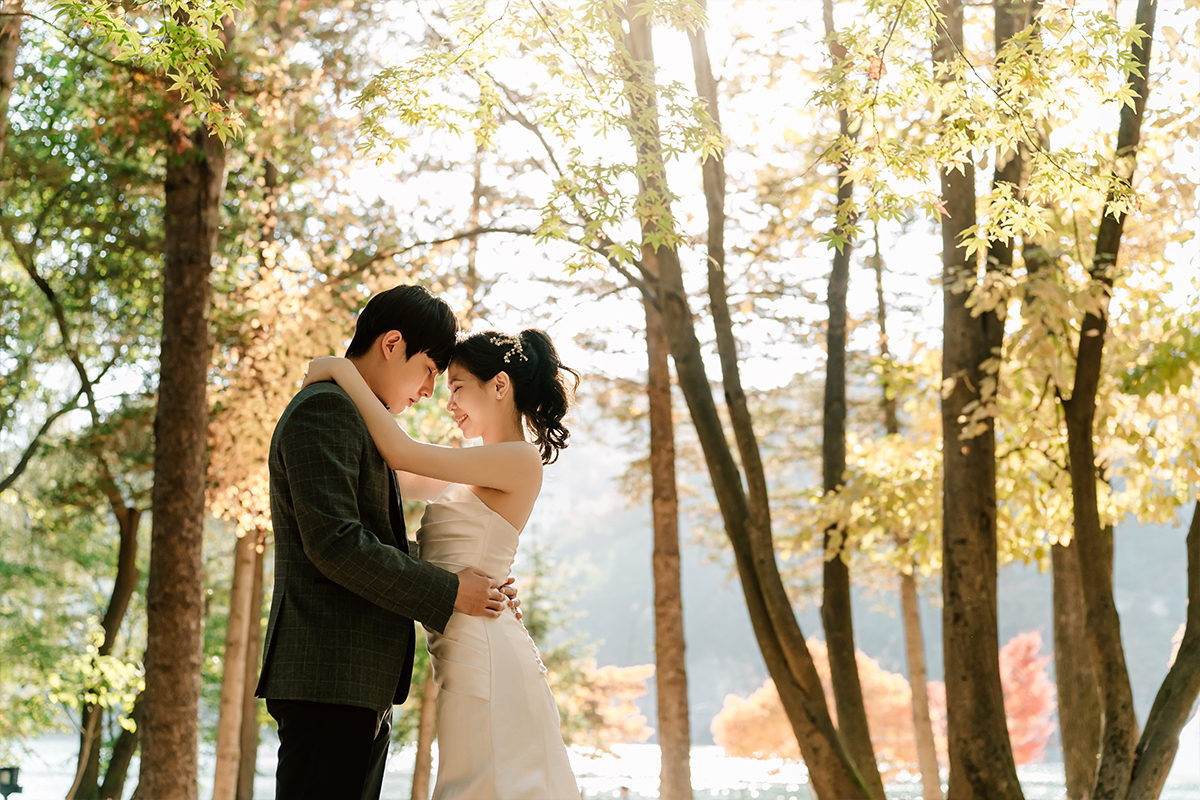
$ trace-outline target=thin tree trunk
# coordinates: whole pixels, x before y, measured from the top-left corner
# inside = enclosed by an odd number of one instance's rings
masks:
[[[900,571],[900,592],[911,700],[914,733],[922,782],[924,800],[942,800],[939,763],[937,757],[928,696],[926,658],[920,618],[917,583],[914,563],[908,572]],[[874,253],[869,258],[869,264],[875,272],[880,355],[885,362],[889,355],[889,342],[887,325],[887,310],[883,282],[883,263],[879,241],[878,225],[874,225]],[[881,381],[882,397],[881,402],[887,436],[899,434],[896,395],[886,370]]]
[[[1091,644],[1086,628],[1086,610],[1077,545],[1054,542],[1051,547],[1053,594],[1054,656],[1058,722],[1062,746],[1067,800],[1091,800],[1098,773],[1103,719],[1103,703]],[[1045,248],[1038,242],[1026,240],[1022,252],[1027,274],[1030,278],[1053,266]],[[1108,572],[1112,570],[1111,530],[1106,537]]]
[[[826,642],[839,733],[872,795],[881,800],[884,796],[883,784],[875,758],[857,664],[853,625],[851,583],[848,563],[849,553],[841,534],[832,526],[824,532],[823,590],[821,616]],[[846,232],[851,219],[854,184],[848,179],[845,165],[839,165],[836,175],[835,229],[848,239],[834,250],[828,288],[827,366],[824,390],[822,451],[824,493],[836,492],[841,486],[846,466],[846,405],[845,360],[847,316],[846,303],[852,247]],[[845,56],[845,49],[836,39],[832,0],[822,0],[824,27],[834,65],[838,67]],[[845,140],[853,137],[848,112],[839,109],[839,135]]]
[[[161,363],[155,430],[155,476],[152,494],[152,516],[143,738],[139,790],[145,797],[196,800],[198,788],[198,736],[203,614],[202,540],[205,500],[205,451],[208,416],[206,381],[212,350],[208,321],[211,293],[210,275],[218,228],[225,171],[224,148],[201,127],[190,137],[191,146],[168,160],[165,182],[165,242]]]
[[[6,148],[8,125],[7,117],[15,76],[16,57],[20,46],[20,33],[24,17],[24,0],[3,0],[0,4],[0,39],[0,164],[2,166]]]
[[[108,606],[102,621],[103,639],[97,655],[106,656],[111,654],[121,625],[140,576],[137,566],[137,533],[142,513],[140,509],[126,505],[107,473],[102,456],[99,455],[113,513],[118,522],[119,542],[116,575]],[[91,800],[99,796],[100,754],[103,730],[103,713],[95,704],[84,703],[81,715],[80,748],[75,781],[66,796],[67,800]]]
[[[464,286],[467,294],[463,317],[464,326],[469,330],[471,323],[482,313],[479,307],[481,286],[477,268],[478,236],[472,236],[467,243],[467,253]],[[479,229],[481,220],[484,190],[482,179],[483,145],[477,145],[473,166],[473,174],[472,197],[468,215],[468,224],[470,229]]]
[[[722,272],[713,283],[714,268],[710,260],[710,292],[716,328],[727,400],[750,491],[747,497],[715,406],[682,279],[681,264],[673,247],[654,245],[658,229],[653,219],[643,218],[642,268],[650,283],[642,286],[649,299],[660,310],[679,381],[698,434],[734,553],[756,637],[796,735],[818,797],[848,799],[870,797],[831,721],[819,679],[779,574],[771,537],[769,506],[763,469],[736,367],[736,347],[732,336]],[[657,111],[650,13],[639,13],[645,0],[629,3],[623,16],[629,32],[623,38],[617,34],[630,109],[630,133],[636,148],[640,196],[653,205],[669,205]]]
[[[1099,761],[1102,717],[1101,695],[1087,637],[1086,616],[1077,546],[1054,543],[1051,548],[1053,588],[1055,665],[1060,736],[1062,744],[1067,794],[1067,800],[1090,800],[1096,780]]]
[[[1077,545],[1054,542],[1051,547],[1053,593],[1054,657],[1058,720],[1063,757],[1067,800],[1091,800],[1098,773],[1103,719],[1103,706],[1094,657],[1086,627],[1086,610]],[[1028,278],[1032,278],[1044,270],[1056,268],[1042,243],[1026,239],[1022,253]],[[1111,531],[1105,536],[1108,571],[1112,571]]]
[[[1157,693],[1137,748],[1134,773],[1127,796],[1132,800],[1154,800],[1160,796],[1178,748],[1180,732],[1200,691],[1200,502],[1196,502],[1187,538],[1188,606],[1185,632],[1174,662]]]
[[[428,800],[430,790],[432,766],[432,750],[436,729],[436,703],[439,690],[430,667],[427,672],[422,685],[418,726],[418,735],[411,796],[411,800]]]
[[[851,599],[851,584],[844,540],[834,527],[824,532],[823,588],[821,617],[826,639],[839,732],[861,775],[875,797],[883,798],[883,787],[874,755],[857,666]],[[849,278],[850,244],[846,243],[834,252],[827,302],[829,318],[827,328],[827,370],[824,391],[822,454],[823,458],[823,490],[827,493],[840,489],[845,468],[845,379],[846,299]],[[853,184],[844,180],[844,170],[839,168],[837,178],[837,215],[839,219],[852,198]],[[849,118],[844,110],[839,115],[841,135],[849,135]],[[825,0],[827,19],[832,22],[832,0]]]
[[[262,646],[262,621],[265,539],[265,530],[257,530],[254,540],[254,558],[249,615],[247,623],[247,648],[245,662],[245,677],[242,690],[242,714],[236,794],[236,800],[253,800],[260,732],[258,699],[255,695],[260,666]],[[265,274],[266,270],[274,266],[276,258],[276,232],[278,221],[278,203],[281,189],[278,180],[278,170],[273,161],[268,158],[263,163],[263,182],[264,194],[259,218],[260,226],[260,271]]]
[[[850,574],[846,560],[849,556],[841,534],[833,527],[824,532],[823,588],[821,617],[826,639],[839,732],[859,771],[875,798],[883,798],[883,785],[875,759],[858,672],[853,627]],[[827,338],[827,371],[824,395],[823,454],[823,488],[826,493],[835,492],[840,488],[845,467],[845,371],[846,303],[850,252],[848,244],[839,252],[835,252],[828,297],[829,319]],[[848,199],[852,187],[844,185],[839,188],[839,199],[844,193]]]
[[[107,766],[103,783],[99,790],[98,796],[103,800],[121,800],[130,764],[138,748],[139,734],[142,717],[141,711],[143,695],[138,695],[129,718],[134,722],[134,730],[124,728],[115,743]]]
[[[1074,543],[1078,548],[1088,627],[1104,703],[1104,721],[1099,772],[1093,798],[1125,798],[1134,768],[1138,734],[1130,683],[1120,636],[1120,621],[1113,595],[1111,570],[1107,565],[1104,536],[1099,517],[1094,434],[1094,421],[1107,325],[1108,306],[1126,215],[1107,212],[1116,194],[1110,193],[1098,228],[1095,254],[1089,274],[1100,295],[1098,307],[1084,315],[1078,346],[1073,389],[1070,398],[1063,401],[1073,499]],[[1147,95],[1152,38],[1157,7],[1156,0],[1139,0],[1135,21],[1147,36],[1134,46],[1132,71],[1126,77],[1136,97],[1133,107],[1122,106],[1112,176],[1124,190],[1132,185]]]
[[[879,330],[879,347],[881,359],[887,361],[890,354],[889,336],[887,325],[887,307],[884,290],[883,277],[883,261],[881,252],[878,225],[876,222],[873,232],[874,253],[869,257],[869,264],[875,273],[876,281],[877,310]],[[885,370],[881,379],[881,387],[882,393],[881,406],[884,416],[885,430],[888,435],[899,434],[899,426],[895,388],[892,383],[890,374]]]
[[[997,607],[997,553],[994,421],[988,417],[974,436],[962,439],[959,418],[968,402],[979,401],[985,380],[993,380],[983,366],[1002,342],[1003,324],[996,312],[973,313],[967,304],[970,291],[954,291],[952,285],[966,275],[973,286],[976,267],[959,244],[962,232],[975,223],[974,166],[969,161],[961,168],[941,174],[942,198],[948,216],[942,220],[944,318],[943,381],[953,381],[953,388],[942,399],[943,471],[943,637],[950,769],[948,795],[951,800],[986,797],[990,800],[1015,800],[1024,796],[1017,778],[1007,727],[999,670]],[[962,46],[964,4],[959,0],[941,0],[939,8],[945,19],[932,54],[936,65],[952,63]],[[953,80],[948,71],[942,81]]]
[[[251,618],[259,613],[253,609],[254,571],[257,553],[257,535],[246,534],[235,540],[234,564],[218,720],[213,795],[214,800],[235,800],[240,768],[242,733],[242,716],[244,711]]]
[[[650,461],[654,539],[653,556],[657,706],[661,762],[659,795],[664,800],[691,800],[690,739],[678,526],[678,502],[675,473],[675,451],[668,347],[659,314],[650,303],[645,303],[648,362],[648,394],[650,425]]]
[[[66,795],[67,800],[88,796],[95,797],[99,770],[99,753],[104,715],[103,708],[90,704],[85,704],[81,713],[80,747],[75,778]],[[84,781],[91,781],[91,791],[84,787]]]
[[[943,796],[940,779],[940,771],[934,740],[927,685],[927,673],[919,610],[917,585],[914,575],[910,573],[901,573],[900,590],[908,669],[912,701],[912,714],[924,800],[941,800]]]
[[[248,647],[245,663],[246,675],[243,688],[243,705],[239,770],[236,800],[253,800],[260,729],[258,713],[259,702],[255,694],[262,648],[262,633],[261,629],[263,600],[264,536],[260,530],[256,538],[252,593],[248,629]]]

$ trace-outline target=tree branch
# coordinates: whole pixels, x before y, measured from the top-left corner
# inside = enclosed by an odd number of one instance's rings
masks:
[[[67,413],[78,408],[78,401],[84,393],[81,388],[71,401],[59,408],[46,419],[26,448],[18,462],[11,472],[0,481],[0,494],[12,486],[25,470],[34,457],[42,439],[56,420]]]

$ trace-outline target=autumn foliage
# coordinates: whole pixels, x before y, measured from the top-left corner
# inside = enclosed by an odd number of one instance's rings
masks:
[[[590,748],[597,753],[606,752],[612,744],[644,741],[655,732],[646,725],[647,719],[634,701],[647,693],[649,680],[655,672],[654,664],[633,665],[626,667],[610,665],[597,667],[595,659],[587,659],[580,663],[563,664],[566,672],[579,671],[573,676],[552,671],[547,676],[559,705],[564,735],[570,743]]]
[[[1055,728],[1054,714],[1056,709],[1055,689],[1045,670],[1051,658],[1039,655],[1042,644],[1041,634],[1035,630],[1014,636],[1000,651],[1000,667],[1008,729],[1016,764],[1035,763],[1043,760],[1047,743]]]
[[[916,746],[912,731],[911,692],[908,682],[902,675],[885,670],[873,659],[859,651],[857,657],[864,701],[871,731],[871,738],[885,781],[894,776],[896,771],[915,767],[917,760]],[[747,699],[731,695],[727,696],[722,710],[712,722],[714,741],[729,755],[744,757],[799,759],[799,750],[790,725],[782,709],[774,683],[769,680]],[[826,701],[836,722],[826,647],[823,641],[810,638],[808,646],[825,690]],[[939,737],[939,748],[944,756],[944,735]]]
[[[1047,672],[1049,657],[1039,655],[1043,640],[1037,630],[1015,636],[1000,651],[1000,669],[1009,731],[1017,764],[1040,762],[1054,727],[1055,700],[1053,684]],[[916,746],[912,728],[911,689],[904,676],[886,670],[860,650],[857,655],[861,684],[875,752],[886,781],[894,777],[898,771],[917,769]],[[738,757],[800,759],[799,749],[771,679],[747,698],[728,694],[721,712],[713,719],[711,729],[716,743],[729,755]],[[930,681],[928,689],[939,759],[945,766],[945,691],[941,681]],[[808,646],[825,690],[827,703],[836,720],[825,642],[810,638]]]

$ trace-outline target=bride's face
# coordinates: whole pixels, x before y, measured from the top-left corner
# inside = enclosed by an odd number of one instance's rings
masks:
[[[466,439],[481,438],[485,429],[494,423],[499,410],[499,400],[493,382],[483,383],[471,373],[452,361],[447,372],[448,386],[450,397],[447,407]]]

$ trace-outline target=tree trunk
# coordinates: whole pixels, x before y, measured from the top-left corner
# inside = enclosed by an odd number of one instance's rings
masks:
[[[418,737],[411,796],[411,800],[429,800],[432,765],[432,750],[436,729],[436,702],[439,689],[434,679],[432,665],[427,672],[422,685],[418,726]]]
[[[468,241],[464,285],[466,292],[464,312],[462,316],[464,326],[468,331],[473,321],[485,311],[480,306],[480,296],[481,284],[477,268],[478,236],[473,236]],[[472,198],[468,214],[468,229],[479,229],[482,214],[484,187],[482,179],[482,170],[484,151],[482,143],[477,145],[473,166]]]
[[[6,148],[8,125],[7,117],[15,76],[16,59],[20,44],[20,33],[24,17],[24,0],[1,0],[0,5],[0,43],[0,168],[2,166]]]
[[[135,725],[134,730],[123,729],[114,745],[98,795],[103,800],[121,800],[130,764],[138,748],[139,734],[142,718],[141,710],[143,695],[139,695],[130,716]]]
[[[253,609],[254,574],[257,552],[257,535],[246,534],[235,540],[233,573],[217,731],[216,756],[213,790],[213,800],[235,800],[240,769],[242,734],[242,716],[244,712],[251,617],[262,613]]]
[[[848,564],[849,554],[842,535],[833,527],[824,532],[823,590],[821,616],[826,642],[839,733],[872,795],[881,800],[884,796],[883,784],[875,758],[857,665],[852,610],[851,583]],[[836,492],[841,486],[846,466],[846,405],[845,360],[847,318],[846,301],[852,248],[846,232],[851,219],[854,185],[847,177],[845,165],[839,165],[836,175],[835,231],[848,238],[846,242],[834,250],[828,290],[827,367],[824,391],[822,452],[824,493]],[[833,0],[822,0],[824,27],[835,68],[845,56],[845,49],[836,39],[833,14]],[[849,114],[843,109],[839,111],[839,135],[845,139],[852,137]]]
[[[1002,342],[1003,324],[997,313],[985,311],[977,315],[968,307],[969,289],[955,291],[952,284],[966,277],[968,286],[975,285],[976,267],[959,244],[962,232],[975,222],[974,166],[969,161],[961,168],[941,174],[942,197],[947,215],[942,221],[944,328],[942,381],[953,381],[953,389],[942,399],[943,471],[943,638],[950,769],[948,795],[951,800],[978,798],[997,800],[1022,798],[1007,728],[998,663],[996,502],[994,420],[987,418],[976,435],[963,439],[959,418],[968,402],[979,401],[984,382],[996,379],[983,366]],[[936,65],[952,63],[963,46],[963,6],[962,0],[941,0],[939,8],[945,19],[932,53]],[[953,80],[948,72],[942,81]]]
[[[1058,721],[1063,755],[1067,800],[1090,800],[1096,784],[1100,757],[1103,706],[1094,657],[1086,627],[1086,609],[1077,545],[1054,542],[1051,547],[1053,594],[1054,655]],[[1055,267],[1041,243],[1025,239],[1023,254],[1027,275],[1031,278],[1044,270]],[[1106,537],[1107,569],[1112,572],[1111,530]]]
[[[255,694],[262,649],[262,631],[264,536],[261,530],[255,542],[255,561],[253,571],[253,582],[248,629],[248,647],[245,663],[245,679],[243,689],[243,705],[239,770],[236,800],[253,800],[256,772],[256,760],[259,743],[260,729],[258,714],[259,702]]]
[[[1132,800],[1154,800],[1160,796],[1178,748],[1180,732],[1200,691],[1200,500],[1195,505],[1187,539],[1188,606],[1184,636],[1174,661],[1156,696],[1146,723],[1146,727],[1137,747],[1134,773],[1127,796]]]
[[[1113,595],[1112,577],[1105,551],[1104,533],[1099,518],[1097,483],[1099,479],[1094,446],[1094,421],[1107,325],[1108,305],[1126,216],[1107,210],[1117,193],[1110,191],[1097,233],[1096,249],[1089,275],[1100,292],[1098,308],[1084,315],[1077,351],[1076,367],[1071,397],[1062,402],[1066,424],[1074,519],[1074,545],[1078,547],[1088,631],[1094,653],[1104,708],[1100,766],[1093,798],[1124,798],[1127,793],[1134,768],[1138,735],[1131,688],[1120,636],[1120,622]],[[1132,183],[1148,91],[1149,65],[1157,5],[1156,0],[1139,0],[1135,23],[1148,35],[1132,49],[1133,63],[1127,79],[1136,97],[1133,107],[1122,106],[1112,176],[1120,188],[1128,190]]]
[[[908,671],[911,693],[911,704],[915,739],[922,782],[924,800],[942,800],[943,796],[929,704],[927,668],[920,617],[917,586],[914,563],[908,572],[900,571],[900,592]],[[883,262],[880,250],[878,224],[874,228],[874,253],[869,259],[869,264],[875,272],[880,356],[886,362],[889,356],[889,342],[887,324],[887,310],[883,282]],[[881,402],[887,435],[899,434],[896,395],[889,376],[885,370],[881,381],[882,397]],[[902,537],[897,537],[899,546],[906,543]]]
[[[126,505],[109,480],[113,513],[118,523],[119,543],[116,575],[109,603],[102,621],[103,639],[97,655],[106,656],[111,654],[121,625],[140,576],[137,566],[137,533],[142,514],[141,510]],[[100,755],[103,733],[102,710],[90,703],[84,703],[81,715],[80,748],[75,781],[66,796],[68,800],[92,800],[99,796]]]
[[[934,741],[927,685],[928,681],[920,619],[917,586],[913,573],[902,573],[900,583],[903,625],[905,634],[906,653],[912,701],[912,714],[924,800],[942,800],[939,765]]]
[[[842,535],[833,527],[824,532],[823,588],[821,618],[826,640],[839,732],[859,771],[874,797],[883,798],[883,785],[875,759],[857,666],[851,599],[851,584],[847,560],[849,556]],[[850,243],[834,251],[828,291],[827,370],[824,391],[822,451],[823,465],[823,491],[835,492],[840,488],[846,460],[845,431],[846,408],[845,391],[846,299],[849,277]],[[852,199],[853,184],[844,179],[844,169],[839,167],[837,177],[837,225],[844,228],[842,216]],[[841,136],[849,136],[849,118],[844,110],[839,115]],[[832,2],[825,0],[828,21],[832,23]]]
[[[1101,722],[1101,696],[1087,638],[1083,589],[1078,558],[1078,548],[1055,543],[1052,547],[1055,670],[1058,699],[1058,713],[1068,800],[1090,800],[1096,781],[1100,750]]]
[[[102,707],[87,703],[82,707],[80,731],[80,748],[74,780],[66,795],[67,800],[82,798],[89,800],[96,797],[98,791],[100,746],[102,741],[104,712]]]
[[[826,640],[839,732],[859,771],[875,798],[883,798],[883,785],[875,759],[857,666],[851,602],[851,584],[843,535],[833,527],[824,532],[823,588],[821,617]],[[829,319],[827,338],[828,358],[824,397],[823,454],[823,488],[826,493],[835,492],[840,488],[845,467],[845,372],[846,304],[850,250],[848,245],[834,254],[828,297]],[[845,192],[847,199],[852,187],[844,185],[839,188],[839,199]]]
[[[846,800],[870,797],[832,723],[819,679],[779,574],[772,541],[765,478],[736,365],[737,354],[724,291],[724,277],[709,259],[710,293],[727,400],[750,491],[747,497],[716,408],[683,284],[681,266],[675,249],[650,243],[659,231],[655,221],[643,216],[642,266],[647,276],[655,276],[642,289],[661,314],[679,380],[695,426],[733,550],[756,637],[797,738],[818,797]],[[670,206],[658,122],[650,14],[639,13],[643,0],[628,3],[623,17],[629,31],[623,38],[617,34],[631,115],[628,129],[636,148],[640,194],[647,205]]]
[[[690,739],[678,526],[678,498],[676,489],[674,435],[668,347],[658,311],[645,302],[648,363],[648,394],[650,425],[650,461],[654,539],[653,557],[658,734],[661,757],[659,796],[665,800],[691,800]]]
[[[168,159],[165,181],[165,254],[163,296],[163,323],[158,400],[155,424],[155,476],[152,494],[152,516],[143,738],[139,791],[144,797],[196,800],[198,788],[198,733],[203,614],[202,549],[207,428],[206,378],[212,351],[208,321],[211,293],[210,278],[224,185],[225,161],[222,147],[203,127],[195,131],[186,150]]]

